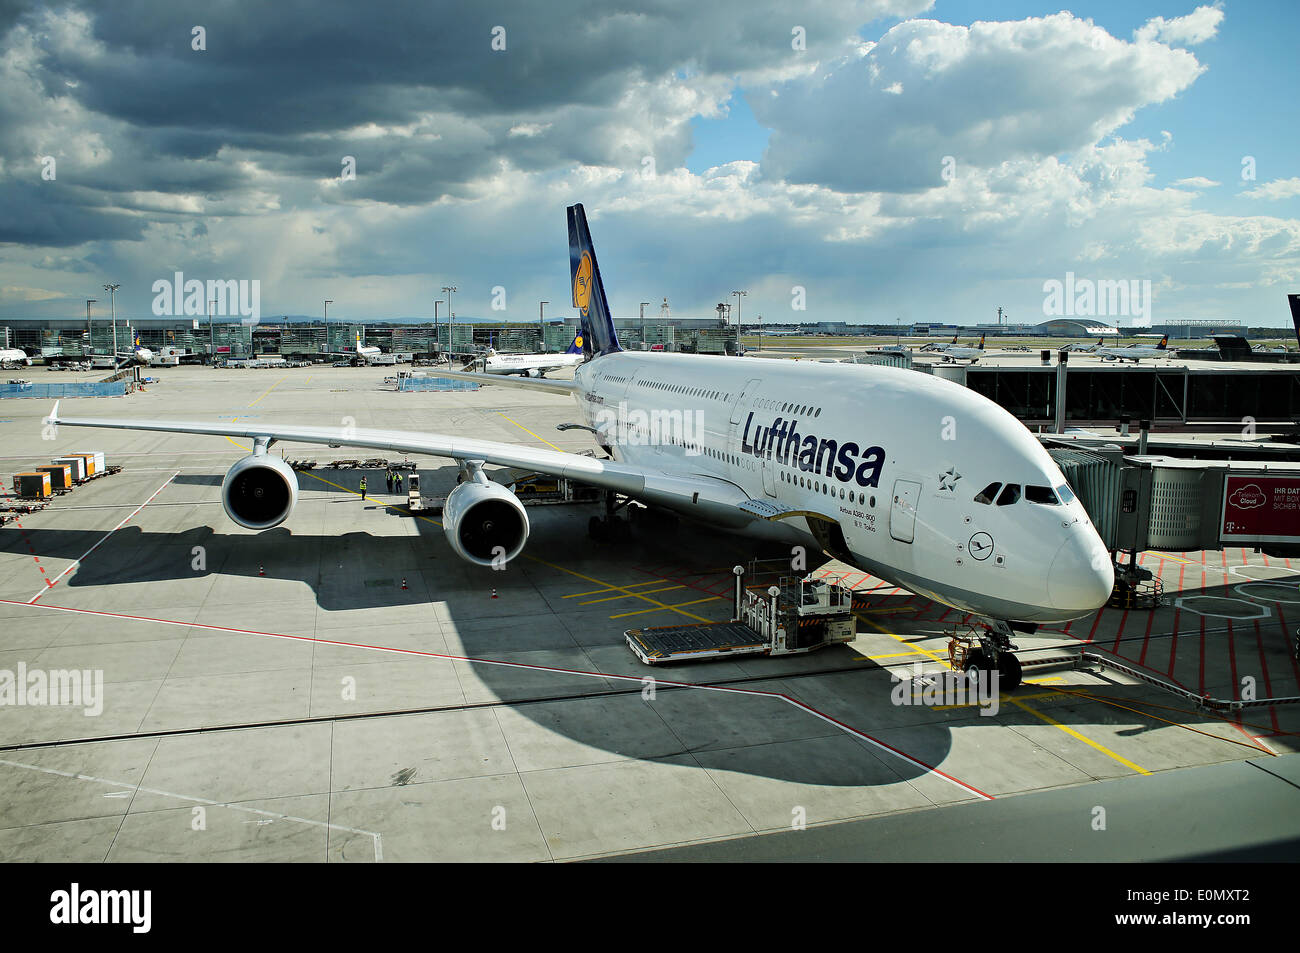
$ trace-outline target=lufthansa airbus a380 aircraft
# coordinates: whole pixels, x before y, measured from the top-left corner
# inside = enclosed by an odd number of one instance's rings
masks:
[[[297,477],[285,462],[267,451],[276,441],[337,444],[446,457],[457,461],[464,478],[446,500],[442,521],[449,543],[460,556],[484,567],[519,555],[529,537],[528,515],[513,493],[484,474],[485,462],[567,477],[712,525],[753,536],[812,546],[882,580],[988,620],[976,664],[1000,671],[1006,688],[1021,680],[1011,633],[1084,616],[1105,604],[1114,583],[1110,556],[1058,467],[1031,433],[1000,406],[961,385],[910,370],[876,366],[624,351],[618,345],[582,205],[567,209],[573,302],[580,311],[584,357],[572,382],[444,374],[574,396],[585,424],[611,460],[450,435],[358,428],[59,417],[57,403],[49,421],[56,424],[245,437],[254,441],[254,452],[233,465],[221,485],[224,510],[240,526],[257,530],[275,527],[289,517],[297,498]]]

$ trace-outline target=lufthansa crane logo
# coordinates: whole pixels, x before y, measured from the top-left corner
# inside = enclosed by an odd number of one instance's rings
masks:
[[[588,314],[591,293],[592,263],[590,252],[584,250],[574,278],[573,291],[574,305],[579,308],[584,317]]]
[[[575,337],[574,345],[579,348],[583,347],[584,342],[582,337],[583,336],[579,335]]]

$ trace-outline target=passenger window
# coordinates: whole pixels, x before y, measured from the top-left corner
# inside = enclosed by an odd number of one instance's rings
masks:
[[[1021,495],[1020,485],[1016,484],[1007,484],[1004,488],[996,501],[998,506],[1004,506],[1011,505],[1017,502]]]
[[[1062,485],[1056,488],[1056,491],[1062,503],[1068,504],[1076,498],[1067,485]]]
[[[1035,486],[1027,485],[1025,488],[1025,497],[1028,502],[1049,505],[1058,505],[1058,501],[1051,488],[1042,486]]]
[[[991,504],[1001,486],[1001,482],[995,482],[990,484],[974,497],[975,502],[983,504]]]

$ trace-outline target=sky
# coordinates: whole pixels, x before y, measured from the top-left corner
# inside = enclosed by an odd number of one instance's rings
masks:
[[[1123,326],[1190,318],[1285,325],[1285,293],[1300,290],[1300,129],[1296,119],[1298,3],[1244,0],[1215,3],[1059,2],[946,0],[522,1],[488,5],[311,1],[187,3],[164,0],[53,4],[0,0],[0,317],[84,317],[87,297],[107,313],[106,282],[117,283],[116,312],[126,318],[170,313],[173,279],[255,283],[262,321],[286,314],[351,319],[431,318],[441,287],[452,284],[457,318],[521,320],[572,315],[564,206],[585,204],[614,314],[657,313],[665,297],[674,316],[706,316],[740,289],[745,322],[987,322],[1002,307],[1013,323],[1039,323],[1063,310],[1052,286],[1111,288],[1065,305]]]

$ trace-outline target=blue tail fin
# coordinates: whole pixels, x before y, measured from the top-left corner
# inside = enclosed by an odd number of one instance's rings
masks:
[[[580,346],[587,357],[621,351],[610,313],[583,206],[576,204],[567,208],[573,303],[580,311]]]
[[[584,344],[584,335],[580,330],[575,336],[573,341],[565,353],[568,354],[580,354],[584,353],[583,342]]]
[[[1293,322],[1295,327],[1298,345],[1300,345],[1300,294],[1288,294],[1288,301],[1292,316]]]

